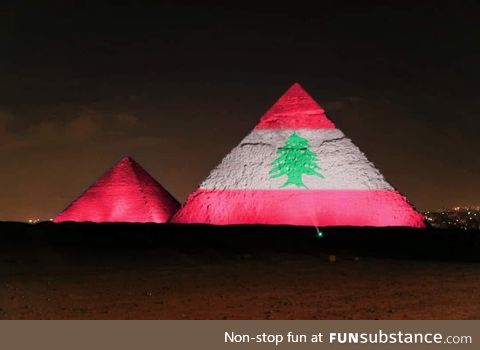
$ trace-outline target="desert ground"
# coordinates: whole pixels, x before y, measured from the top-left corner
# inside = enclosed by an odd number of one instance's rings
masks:
[[[191,228],[115,226],[54,226],[4,225],[1,232],[0,265],[0,319],[480,319],[480,264],[475,253],[478,232],[430,233],[422,239],[415,239],[421,232],[384,232],[380,230],[366,234],[359,231],[341,235],[341,229],[326,232],[325,237],[317,238],[307,230],[297,231],[286,228],[242,228],[222,235],[222,228],[216,228],[213,233],[205,229]],[[350,245],[342,243],[357,234]],[[189,230],[200,230],[197,236]]]

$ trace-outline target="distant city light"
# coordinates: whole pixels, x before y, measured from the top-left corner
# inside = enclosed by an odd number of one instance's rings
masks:
[[[432,227],[439,228],[458,228],[466,230],[476,230],[480,229],[480,211],[480,207],[458,207],[458,206],[451,209],[447,209],[435,211],[428,211],[424,213],[426,222],[429,222]]]

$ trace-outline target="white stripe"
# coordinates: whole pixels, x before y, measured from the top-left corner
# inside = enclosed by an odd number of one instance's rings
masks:
[[[254,130],[235,147],[210,174],[200,187],[206,189],[220,190],[225,189],[273,189],[286,190],[297,189],[301,190],[314,189],[393,189],[380,173],[358,148],[339,129],[310,129],[288,130]],[[307,188],[298,187],[290,185],[282,187],[287,179],[287,175],[272,179],[269,173],[272,168],[272,163],[278,156],[277,149],[283,146],[290,135],[295,132],[309,141],[309,149],[317,155],[318,159],[317,163],[321,168],[320,172],[324,177],[323,179],[317,176],[302,175],[303,182]]]

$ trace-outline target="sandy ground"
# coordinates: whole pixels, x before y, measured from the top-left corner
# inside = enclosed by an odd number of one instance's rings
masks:
[[[336,262],[330,262],[327,255],[320,256],[279,254],[259,257],[246,254],[235,258],[198,259],[182,255],[177,259],[165,261],[155,259],[155,253],[119,258],[115,256],[81,260],[63,256],[4,258],[0,264],[0,318],[5,319],[480,319],[480,264],[367,258],[353,259],[347,256],[337,256]]]

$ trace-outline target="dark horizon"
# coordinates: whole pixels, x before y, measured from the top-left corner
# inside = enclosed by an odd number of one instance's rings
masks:
[[[131,156],[179,200],[183,201],[221,160],[254,126],[262,115],[291,84],[298,81],[326,111],[329,117],[367,156],[390,182],[420,210],[480,205],[479,160],[480,101],[476,95],[480,78],[478,42],[480,38],[478,23],[480,4],[470,0],[459,3],[438,1],[410,2],[377,1],[363,2],[320,1],[314,8],[277,4],[274,8],[259,4],[254,7],[226,4],[207,5],[126,1],[116,4],[78,4],[74,1],[46,2],[25,1],[2,6],[0,37],[5,53],[0,56],[0,161],[0,220],[50,219],[60,211],[123,156]]]

